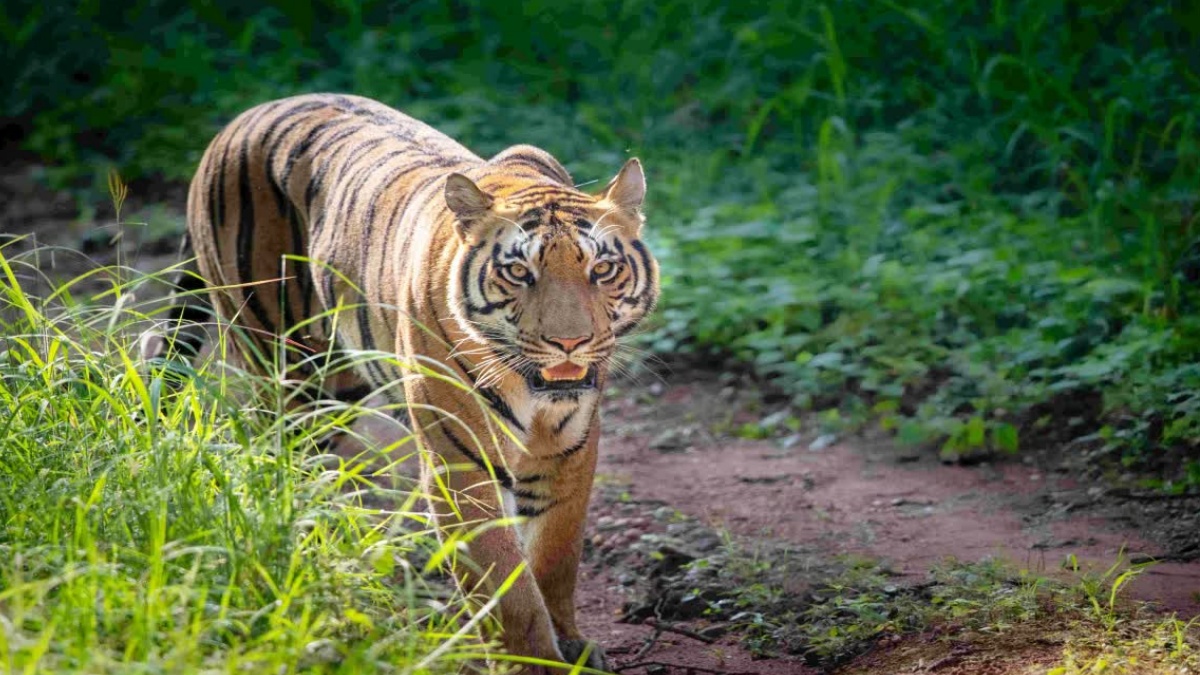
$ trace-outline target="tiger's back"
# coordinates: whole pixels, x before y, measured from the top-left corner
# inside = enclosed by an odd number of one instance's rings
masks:
[[[270,360],[276,346],[275,339],[316,315],[342,305],[355,315],[336,318],[341,340],[350,348],[392,350],[396,326],[397,262],[417,234],[410,228],[378,225],[419,222],[407,209],[432,208],[431,188],[445,173],[484,163],[482,159],[427,125],[370,99],[343,95],[313,94],[267,103],[242,113],[212,141],[200,164],[188,196],[188,231],[201,278],[223,290],[213,296],[219,315],[236,318],[259,357]],[[290,335],[289,364],[308,375],[305,358],[324,352],[332,338],[319,320]],[[399,372],[380,373],[378,379],[398,379]]]

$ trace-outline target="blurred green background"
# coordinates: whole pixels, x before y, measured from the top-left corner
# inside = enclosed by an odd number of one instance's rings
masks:
[[[737,373],[752,370],[833,434],[878,425],[949,460],[1039,449],[1118,473],[1133,468],[1150,485],[1176,491],[1200,484],[1200,320],[1197,222],[1200,92],[1200,2],[855,0],[732,3],[701,0],[574,2],[179,2],[79,3],[8,0],[0,8],[1,127],[5,138],[42,158],[48,183],[99,203],[108,166],[129,178],[186,182],[210,136],[238,112],[262,101],[300,92],[337,90],[373,97],[427,121],[484,155],[521,141],[541,145],[559,157],[580,181],[605,179],[632,153],[645,160],[650,188],[648,232],[664,267],[664,303],[645,341],[660,354],[692,354]],[[748,436],[778,433],[766,422],[737,429]]]

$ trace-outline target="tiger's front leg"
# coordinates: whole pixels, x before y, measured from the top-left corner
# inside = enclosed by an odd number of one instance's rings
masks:
[[[586,651],[589,655],[584,665],[600,669],[607,667],[603,649],[583,637],[576,625],[575,594],[578,570],[581,557],[586,515],[596,462],[596,448],[593,440],[580,454],[563,461],[554,489],[556,496],[552,506],[533,509],[536,514],[521,526],[527,556],[558,635],[558,645],[567,663],[575,663]]]
[[[467,541],[467,560],[455,561],[452,571],[460,587],[466,592],[479,593],[490,597],[527,560],[515,528],[486,526],[487,522],[505,516],[495,483],[489,474],[481,470],[466,470],[472,460],[451,448],[438,447],[433,457],[427,459],[422,469],[422,481],[440,537],[455,531],[483,530]],[[559,662],[564,658],[559,648],[551,616],[544,601],[532,566],[526,566],[500,600],[498,614],[503,632],[501,639],[507,653]],[[542,667],[528,666],[524,672],[530,675],[540,675],[556,672]]]

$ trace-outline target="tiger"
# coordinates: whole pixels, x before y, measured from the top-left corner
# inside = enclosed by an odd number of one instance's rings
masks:
[[[242,353],[270,355],[285,335],[287,367],[302,377],[314,376],[314,357],[332,349],[391,352],[397,359],[370,359],[334,384],[333,397],[348,401],[378,391],[402,405],[424,458],[419,482],[440,535],[503,518],[519,523],[514,527],[479,528],[467,544],[468,563],[454,564],[451,571],[461,589],[495,591],[506,579],[514,582],[498,601],[499,641],[508,654],[606,668],[605,652],[578,630],[574,597],[583,545],[584,525],[597,462],[602,398],[620,338],[629,335],[654,309],[659,296],[658,265],[642,238],[646,181],[640,160],[629,158],[601,191],[578,190],[569,172],[550,153],[530,145],[515,145],[485,160],[432,127],[374,100],[345,94],[308,94],[267,102],[243,112],[218,133],[204,152],[187,194],[187,235],[195,267],[190,290],[206,293],[211,311],[243,332]],[[156,331],[142,341],[142,358],[161,358],[179,335]],[[175,328],[197,316],[184,299],[174,303]],[[545,666],[528,666],[529,673],[550,672]]]

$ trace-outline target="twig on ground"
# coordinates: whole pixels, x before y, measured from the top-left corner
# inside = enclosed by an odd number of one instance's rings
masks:
[[[606,655],[628,654],[633,651],[631,647],[625,646],[619,646],[605,649]]]
[[[632,659],[636,661],[640,659],[650,652],[656,644],[662,634],[662,630],[656,627],[651,636],[647,639],[644,645],[633,655]]]
[[[654,628],[653,632],[643,645],[631,658],[635,662],[644,657],[653,649],[664,632],[668,632],[690,638],[706,644],[714,644],[716,640],[692,630],[679,626],[656,617],[647,617],[640,623]],[[621,619],[622,622],[634,618],[634,612],[644,611],[645,607],[632,610]],[[656,616],[658,613],[658,606],[654,608]],[[652,662],[645,663],[653,665]]]
[[[652,666],[659,666],[671,668],[681,669],[685,671],[699,673],[705,673],[713,675],[760,675],[752,671],[732,671],[706,668],[698,666],[672,663],[650,660],[652,661],[637,661],[617,667],[614,672],[623,672],[627,670]]]
[[[715,640],[712,638],[686,628],[670,623],[664,622],[658,619],[653,618],[649,618],[644,621],[644,624],[653,627],[658,631],[668,632],[678,634],[708,644],[714,644]]]

